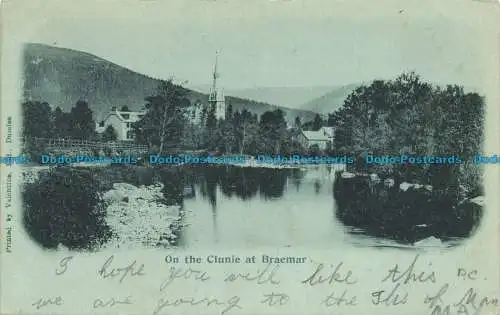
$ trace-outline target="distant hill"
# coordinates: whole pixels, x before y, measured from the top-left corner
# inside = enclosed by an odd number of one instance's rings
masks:
[[[93,111],[96,120],[100,120],[115,106],[120,107],[125,104],[132,110],[139,110],[145,103],[145,98],[154,94],[160,80],[133,71],[88,53],[75,50],[50,46],[42,44],[29,43],[25,45],[24,56],[24,99],[29,99],[48,102],[52,107],[60,106],[64,111],[69,111],[79,99],[87,101]],[[245,99],[238,97],[227,97],[226,102],[232,104],[234,110],[240,110],[245,108],[254,113],[260,115],[266,111],[280,108],[286,113],[288,122],[293,122],[297,115],[304,121],[313,119],[315,113],[308,110],[286,108],[262,102]],[[191,102],[199,101],[205,104],[208,97],[206,94],[192,90],[186,89],[188,96]]]
[[[298,107],[299,108],[304,110],[308,110],[319,113],[324,114],[331,113],[342,106],[344,101],[347,97],[353,91],[363,83],[356,83],[334,88],[331,88],[329,92],[317,98],[307,102]]]
[[[319,113],[323,115],[326,115],[340,108],[343,104],[345,99],[357,88],[363,85],[368,86],[373,83],[370,81],[368,82],[362,82],[350,84],[334,88],[330,88],[329,92],[317,98],[307,102],[295,108],[298,109],[307,110]],[[466,92],[482,93],[480,88],[469,86],[462,86]],[[435,86],[439,86],[443,88],[447,85],[456,85],[447,83],[447,84],[434,82],[429,82]],[[425,83],[425,78],[423,78],[423,79]]]
[[[231,95],[237,97],[245,98],[283,106],[290,108],[298,109],[303,104],[307,102],[323,95],[331,90],[332,86],[314,86],[310,87],[260,87],[245,89],[233,90],[229,90],[225,92],[227,95]]]

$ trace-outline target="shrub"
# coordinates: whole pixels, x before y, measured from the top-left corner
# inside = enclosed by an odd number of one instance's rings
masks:
[[[456,237],[465,237],[472,234],[482,216],[482,208],[471,203],[459,205],[453,187],[430,192],[422,188],[410,188],[404,192],[397,186],[390,188],[385,187],[383,183],[373,184],[367,176],[358,176],[351,178],[341,178],[339,171],[336,175],[334,186],[334,194],[336,206],[336,214],[340,221],[347,225],[363,229],[367,234],[382,237],[388,237],[399,242],[408,243],[431,236],[438,237],[444,239]]]
[[[113,152],[114,151],[110,148],[112,147],[106,146],[103,149],[104,155],[107,156],[111,156]]]
[[[482,195],[484,195],[483,179],[483,175],[484,169],[480,165],[472,163],[466,163],[461,165],[460,166],[460,171],[458,176],[458,180],[461,185],[463,185],[466,191],[466,197],[471,198]]]
[[[104,222],[105,210],[101,204],[99,194],[99,186],[90,170],[61,167],[57,167],[50,172],[41,176],[34,184],[28,184],[23,192],[24,210],[23,223],[29,235],[44,248],[54,248],[61,244],[71,249],[92,249],[107,240],[110,235],[109,228]]]
[[[31,160],[32,161],[38,163],[36,164],[40,164],[41,156],[42,154],[46,154],[46,152],[45,145],[41,143],[31,142],[27,141],[23,150],[26,155],[28,155]]]

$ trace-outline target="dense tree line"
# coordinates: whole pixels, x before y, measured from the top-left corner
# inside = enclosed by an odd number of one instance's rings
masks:
[[[187,112],[191,102],[186,98],[185,90],[169,81],[162,81],[155,96],[148,98],[146,107],[147,113],[143,119],[134,125],[137,141],[148,145],[153,151],[162,154],[168,152],[182,152],[188,150],[201,150],[216,151],[221,153],[240,154],[289,154],[303,150],[296,141],[292,130],[288,130],[284,111],[278,110],[265,112],[260,118],[245,109],[238,111],[233,111],[231,104],[227,104],[226,119],[220,120],[216,119],[215,108],[204,105],[199,120],[189,119]]]
[[[284,111],[278,110],[266,112],[259,117],[248,110],[233,111],[231,104],[227,104],[226,119],[218,120],[215,115],[215,108],[199,104],[202,110],[200,119],[194,120],[187,113],[191,105],[186,95],[186,90],[170,81],[161,81],[155,94],[147,98],[145,106],[146,112],[144,118],[132,126],[137,144],[146,144],[155,153],[177,153],[189,150],[206,150],[229,154],[281,154],[304,153],[304,148],[297,142],[296,137],[301,128],[300,119],[296,118],[296,127],[288,130]],[[91,109],[85,101],[78,101],[70,112],[64,112],[57,106],[53,111],[47,102],[27,101],[23,104],[23,112],[25,121],[23,133],[29,147],[31,138],[56,138],[113,141],[117,139],[117,131],[109,124],[101,134],[96,133]],[[324,123],[318,114],[314,121],[305,123],[305,129],[318,128]],[[122,106],[121,111],[129,111],[128,106]]]
[[[364,154],[385,155],[439,155],[443,156],[458,155],[465,161],[481,151],[483,141],[484,99],[476,93],[465,93],[462,87],[449,85],[443,88],[423,82],[419,76],[414,73],[406,73],[391,81],[376,80],[371,85],[359,87],[348,96],[341,109],[329,116],[330,123],[336,126],[334,146],[337,151],[357,155],[362,159]],[[439,185],[456,186],[463,183],[470,190],[478,190],[481,183],[478,166],[465,163],[459,166],[455,165],[442,166],[434,165],[414,165],[384,166],[385,170],[409,180],[418,180]]]
[[[36,138],[57,138],[80,139],[94,139],[97,137],[95,129],[95,123],[93,119],[92,112],[88,104],[84,101],[78,101],[69,113],[63,112],[61,108],[57,106],[53,111],[47,102],[27,101],[22,104],[23,117],[24,121],[23,128],[23,136],[25,139]]]
[[[24,149],[26,153],[37,159],[39,155],[46,151],[44,144],[33,140],[36,138],[56,138],[86,140],[94,140],[98,138],[95,128],[95,123],[92,116],[92,111],[89,106],[85,101],[78,101],[70,112],[63,112],[61,108],[57,106],[53,111],[47,102],[31,101],[26,101],[22,104],[23,120],[24,120],[22,134],[25,146]]]

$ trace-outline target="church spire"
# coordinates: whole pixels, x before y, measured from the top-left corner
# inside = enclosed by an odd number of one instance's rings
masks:
[[[216,50],[215,62],[213,76],[213,88],[216,89],[216,81],[219,77],[220,76],[218,72],[218,56],[219,52],[217,51]]]
[[[225,119],[225,97],[220,89],[217,85],[217,80],[220,76],[218,69],[218,63],[219,51],[216,51],[215,61],[213,74],[213,78],[212,87],[209,96],[208,100],[210,105],[215,108],[215,112],[217,119]]]

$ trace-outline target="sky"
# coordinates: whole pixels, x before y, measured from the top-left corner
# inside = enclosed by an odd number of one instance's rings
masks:
[[[210,83],[215,51],[219,50],[220,84],[227,89],[238,89],[258,87],[338,86],[381,78],[393,78],[405,71],[414,70],[427,80],[439,83],[456,83],[468,86],[481,85],[481,64],[476,61],[482,57],[481,45],[476,45],[478,34],[472,26],[475,21],[460,19],[460,15],[431,14],[415,1],[403,7],[395,2],[374,12],[340,1],[328,8],[317,5],[335,2],[308,2],[314,5],[299,1],[261,2],[257,0],[251,5],[244,5],[237,1],[187,1],[182,4],[166,5],[167,1],[130,1],[126,6],[101,5],[76,8],[66,7],[42,8],[50,13],[39,20],[36,31],[31,32],[28,41],[42,43],[85,51],[136,71],[157,78],[174,78],[177,82],[188,81],[188,86],[206,85]]]

